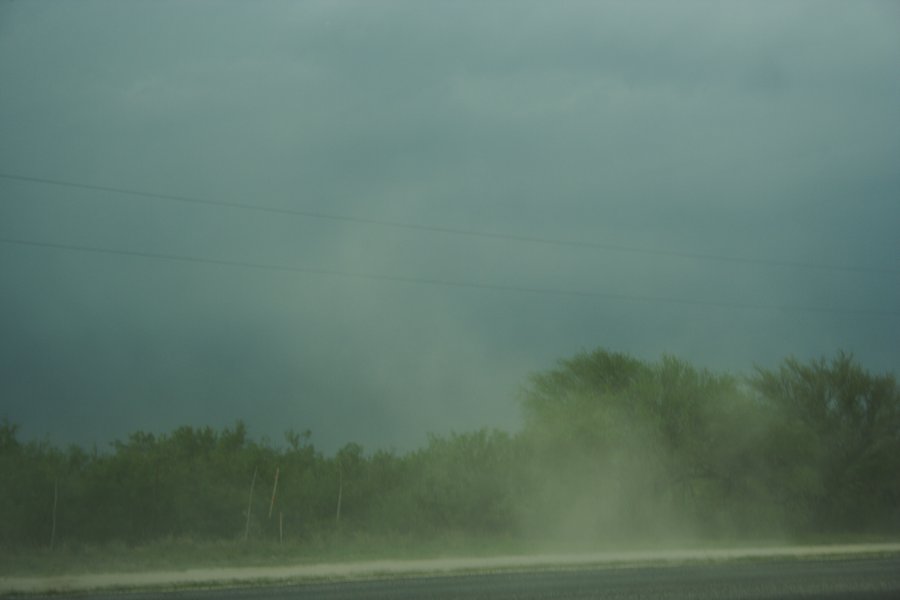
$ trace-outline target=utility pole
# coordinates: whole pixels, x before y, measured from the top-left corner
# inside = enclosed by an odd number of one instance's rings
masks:
[[[336,523],[340,523],[341,512],[342,496],[343,482],[342,467],[339,461],[338,465],[339,467],[339,492],[337,502],[336,519]]]
[[[244,540],[247,541],[249,537],[249,533],[251,513],[253,494],[254,487],[257,474],[257,468],[254,468],[254,472],[252,477],[249,495],[247,513],[246,518],[245,535]]]
[[[280,468],[276,467],[275,477],[274,482],[273,489],[268,517],[270,519],[272,518],[273,510],[276,497],[277,488],[279,476]]]
[[[55,545],[56,529],[57,517],[58,495],[58,476],[54,481],[54,494],[52,514],[52,522],[50,544],[50,550],[53,550]]]

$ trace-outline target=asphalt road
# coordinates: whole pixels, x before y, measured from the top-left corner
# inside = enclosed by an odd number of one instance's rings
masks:
[[[257,600],[317,599],[340,600],[374,599],[501,599],[550,600],[599,598],[630,600],[641,598],[730,600],[755,598],[772,599],[804,598],[851,599],[877,599],[900,598],[900,557],[866,558],[811,560],[787,559],[656,566],[609,567],[562,570],[386,579],[362,581],[347,581],[223,589],[114,593],[80,594],[74,597],[108,600],[148,600],[161,598],[171,600]]]

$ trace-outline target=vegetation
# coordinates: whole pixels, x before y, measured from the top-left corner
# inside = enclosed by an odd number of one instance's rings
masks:
[[[25,549],[56,549],[57,554],[80,544],[147,545],[186,539],[209,545],[231,543],[229,547],[314,549],[320,556],[349,541],[390,540],[396,547],[452,539],[605,542],[676,539],[733,539],[737,536],[882,535],[900,534],[900,393],[893,375],[872,375],[846,354],[805,364],[790,358],[775,370],[759,369],[747,379],[705,371],[670,356],[651,364],[622,354],[599,350],[561,361],[556,368],[533,376],[521,393],[526,427],[516,434],[485,430],[430,439],[426,447],[410,453],[367,452],[351,443],[328,457],[311,445],[309,433],[288,432],[281,447],[249,440],[243,422],[222,430],[182,427],[166,435],[137,432],[105,451],[57,448],[46,442],[21,442],[15,423],[0,423],[0,548],[8,557]]]

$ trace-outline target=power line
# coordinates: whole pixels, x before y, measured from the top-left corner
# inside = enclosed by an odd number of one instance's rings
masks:
[[[569,247],[701,260],[789,268],[877,274],[900,274],[900,269],[896,269],[855,265],[839,265],[778,259],[768,259],[667,250],[616,244],[570,240],[418,224],[286,208],[254,205],[245,203],[206,199],[188,196],[150,192],[126,188],[96,185],[77,182],[4,173],[0,173],[0,178],[19,181],[124,195],[134,197],[158,199],[197,205],[245,210],[266,213],[344,222],[389,228],[410,230],[550,246]]]
[[[619,301],[633,301],[700,306],[715,308],[751,310],[769,310],[868,316],[900,316],[900,310],[852,309],[798,305],[783,305],[712,301],[670,297],[633,295],[581,290],[505,285],[464,281],[376,274],[309,267],[301,267],[198,257],[174,254],[146,252],[47,242],[0,237],[0,243],[14,245],[45,248],[86,253],[112,255],[206,265],[211,265],[276,272],[305,274],[422,285],[534,294],[591,298]]]

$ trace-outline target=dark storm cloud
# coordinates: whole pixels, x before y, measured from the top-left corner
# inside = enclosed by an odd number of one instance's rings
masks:
[[[9,3],[0,8],[0,171],[144,190],[382,220],[711,255],[896,269],[898,198],[900,19],[890,2],[668,3],[413,2],[117,3]],[[0,253],[3,278],[3,412],[33,433],[78,440],[107,439],[138,428],[166,429],[181,423],[223,425],[244,417],[255,432],[277,438],[286,427],[309,428],[326,449],[351,440],[377,446],[418,444],[428,432],[517,423],[514,391],[529,373],[573,352],[601,345],[653,358],[666,351],[714,368],[746,369],[793,353],[807,358],[847,348],[875,370],[896,369],[898,317],[734,309],[643,300],[622,301],[270,272],[4,245]],[[0,180],[0,236],[132,250],[425,279],[732,303],[895,310],[900,303],[897,271],[880,274],[690,259],[678,256],[523,243],[200,206]]]

